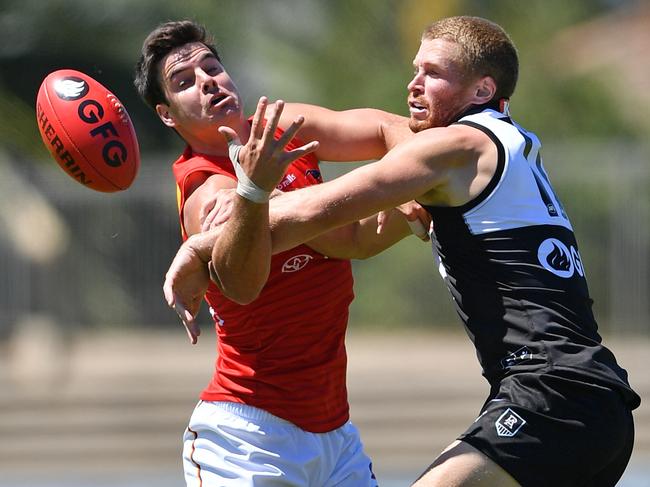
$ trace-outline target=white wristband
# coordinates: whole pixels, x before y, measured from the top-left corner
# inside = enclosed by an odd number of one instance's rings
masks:
[[[419,219],[417,219],[412,221],[406,220],[413,234],[417,236],[418,238],[423,239],[429,235],[427,230]]]
[[[229,156],[235,170],[235,174],[238,181],[236,191],[238,194],[244,198],[259,204],[266,203],[269,201],[271,192],[261,189],[248,177],[239,163],[238,156],[240,151],[243,146],[232,142],[229,145]]]

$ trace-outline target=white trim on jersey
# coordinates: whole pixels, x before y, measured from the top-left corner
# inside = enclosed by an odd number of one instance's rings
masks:
[[[500,145],[504,156],[503,171],[495,176],[499,178],[491,193],[463,214],[465,220],[472,234],[482,234],[511,229],[537,225],[555,225],[562,226],[572,231],[572,226],[567,218],[543,168],[539,151],[541,147],[539,139],[533,134],[525,130],[499,112],[492,110],[486,110],[479,113],[466,116],[460,119],[459,123],[469,122],[468,125],[479,126],[484,132],[493,134],[494,144]],[[508,191],[501,191],[504,186]]]

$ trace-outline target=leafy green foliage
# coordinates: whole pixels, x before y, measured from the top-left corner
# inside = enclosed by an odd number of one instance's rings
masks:
[[[647,136],[623,116],[605,79],[597,73],[572,78],[558,72],[556,61],[568,53],[550,51],[553,38],[564,29],[632,2],[607,0],[452,0],[428,2],[417,0],[210,0],[112,0],[104,3],[85,0],[0,0],[0,148],[30,161],[50,159],[40,141],[34,118],[34,100],[41,80],[54,69],[71,68],[89,73],[116,93],[127,108],[136,126],[143,156],[150,163],[166,167],[182,147],[180,142],[137,97],[131,77],[144,38],[158,23],[171,19],[192,18],[204,23],[214,34],[225,65],[235,80],[250,110],[260,95],[321,104],[335,109],[370,106],[406,114],[406,87],[412,72],[411,62],[423,27],[437,15],[467,14],[484,16],[504,26],[518,46],[521,62],[520,82],[512,102],[512,114],[520,123],[539,134],[544,142],[617,136],[631,142]],[[447,323],[456,319],[431,257],[431,250],[412,237],[383,255],[355,265],[358,297],[352,308],[353,322],[387,326],[397,323]],[[594,263],[592,291],[598,300],[606,303],[607,289],[597,281],[605,281],[606,265],[596,257],[604,244],[601,231],[604,200],[598,188],[573,182],[557,186],[567,206],[577,217],[579,238],[584,259]],[[154,160],[148,154],[167,154]],[[553,173],[553,162],[549,160],[549,172]]]
[[[404,39],[404,26],[415,23],[405,15],[413,3],[390,0],[275,1],[249,0],[244,2],[232,0],[215,2],[158,0],[95,2],[84,0],[3,0],[0,4],[0,106],[7,115],[0,126],[0,144],[33,154],[39,136],[25,114],[31,112],[39,83],[49,71],[66,67],[86,71],[111,88],[124,102],[134,120],[143,150],[177,148],[178,143],[139,100],[132,86],[132,72],[143,38],[157,24],[168,19],[193,18],[205,23],[215,35],[228,69],[233,73],[250,107],[261,94],[284,99],[317,103],[339,109],[358,106],[372,106],[405,114],[405,87],[410,78],[412,54],[405,48],[416,45],[424,20],[408,28],[411,39]],[[610,93],[594,78],[567,81],[554,75],[552,66],[543,61],[548,58],[546,41],[563,28],[606,11],[614,3],[595,0],[550,0],[521,3],[519,0],[446,2],[452,12],[482,15],[503,24],[518,45],[522,59],[521,80],[512,107],[518,119],[536,128],[544,136],[570,137],[574,134],[599,136],[605,134],[637,136],[618,115]],[[17,132],[24,134],[21,138],[7,135]]]

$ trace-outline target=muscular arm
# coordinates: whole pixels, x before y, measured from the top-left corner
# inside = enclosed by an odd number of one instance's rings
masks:
[[[271,216],[273,240],[273,252],[278,252],[302,242],[307,241],[324,232],[360,219],[384,209],[391,208],[411,199],[416,199],[424,204],[443,201],[450,205],[459,205],[468,201],[487,184],[482,177],[478,185],[470,184],[478,179],[477,169],[479,159],[493,148],[488,138],[478,131],[464,126],[454,126],[427,130],[394,148],[380,161],[360,167],[334,180],[315,187],[306,188],[277,197],[271,209]],[[460,179],[456,174],[464,174]]]
[[[264,262],[270,262],[271,254],[294,247],[328,231],[363,219],[378,212],[417,198],[427,204],[430,192],[439,191],[448,177],[450,168],[467,164],[478,159],[477,149],[467,137],[466,127],[440,129],[430,129],[415,136],[394,148],[379,161],[356,169],[330,182],[286,193],[274,198],[270,211],[272,246],[264,256],[257,256]],[[218,255],[220,244],[213,248],[213,257]]]
[[[211,278],[217,285],[225,296],[240,304],[247,304],[256,299],[267,280],[270,270],[270,259],[265,257],[271,250],[271,237],[268,227],[268,203],[258,204],[237,196],[234,203],[231,218],[224,224],[218,240],[212,251]],[[239,237],[245,235],[245,240]],[[230,249],[236,249],[235,253]]]
[[[305,121],[300,131],[299,138],[305,142],[319,140],[319,147],[315,153],[319,160],[335,162],[346,162],[372,160],[381,158],[395,145],[413,135],[408,126],[408,118],[380,110],[367,108],[336,111],[308,104],[286,103],[279,125],[283,128],[299,115],[304,115]]]
[[[331,161],[354,161],[380,158],[392,147],[399,142],[413,135],[409,128],[407,118],[379,110],[365,108],[342,111],[335,111],[308,104],[286,103],[279,120],[279,126],[284,128],[299,116],[305,116],[305,120],[300,129],[299,137],[304,142],[319,140],[319,146],[316,152],[317,157]],[[402,216],[395,216],[379,235],[377,231],[376,218],[370,217],[319,236],[306,244],[325,255],[338,258],[367,258],[380,252],[411,233]],[[223,278],[222,286],[231,280]],[[231,245],[221,241],[220,245]]]
[[[255,298],[268,277],[270,264],[264,256],[268,253],[271,242],[269,231],[264,229],[264,224],[268,225],[268,204],[256,204],[237,196],[234,200],[230,219],[224,223],[219,232],[214,232],[210,235],[211,253],[207,255],[202,251],[208,247],[205,235],[201,240],[202,245],[194,245],[204,261],[212,260],[215,264],[211,264],[211,278],[225,296],[241,304],[246,304]],[[236,187],[236,180],[222,175],[212,175],[195,189],[186,201],[183,214],[185,230],[189,236],[197,234],[201,231],[200,214],[203,205],[216,191]],[[242,243],[237,242],[240,234],[247,235],[247,239]],[[237,245],[236,252],[227,251]],[[219,271],[215,272],[215,266]]]
[[[297,103],[287,103],[279,123],[281,127],[300,115],[306,118],[298,136],[305,142],[319,140],[319,147],[315,154],[319,160],[335,162],[351,162],[378,159],[382,157],[397,144],[413,136],[408,126],[408,118],[377,109],[365,108],[336,111],[313,105]],[[402,216],[396,215],[384,229],[381,234],[377,234],[377,221],[375,215],[325,233],[305,243],[314,249],[330,257],[364,259],[380,253],[411,233],[410,229]]]
[[[392,215],[379,234],[377,230],[378,224],[376,214],[359,221],[330,230],[307,242],[306,245],[329,257],[344,259],[367,259],[380,253],[404,238],[413,234],[404,216],[398,210],[391,210]],[[276,226],[271,222],[272,229]],[[272,233],[280,230],[274,229]]]
[[[186,194],[189,194],[186,200],[183,210],[183,221],[185,230],[188,236],[201,232],[201,213],[204,206],[211,200],[213,195],[218,191],[225,189],[234,189],[236,186],[236,180],[230,177],[219,174],[208,175],[201,173],[186,183]]]

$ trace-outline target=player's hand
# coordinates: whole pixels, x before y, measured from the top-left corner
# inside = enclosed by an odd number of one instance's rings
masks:
[[[199,211],[199,220],[201,224],[201,231],[207,231],[227,221],[232,213],[233,202],[236,195],[236,189],[223,189],[218,191],[210,198],[204,202]]]
[[[277,141],[274,136],[285,104],[281,99],[275,103],[275,107],[265,125],[264,121],[268,105],[267,97],[260,97],[251,127],[251,133],[248,141],[239,151],[238,157],[239,163],[244,172],[255,185],[264,191],[271,192],[281,180],[289,164],[293,161],[305,155],[314,151],[318,148],[318,142],[314,141],[292,150],[285,150],[286,146],[296,134],[304,122],[304,118],[300,116],[287,128]],[[228,127],[222,126],[217,129],[227,139],[229,146],[241,146],[241,142],[235,131]]]
[[[163,289],[165,299],[168,305],[175,310],[184,325],[191,343],[196,344],[201,331],[196,319],[203,298],[207,290],[210,280],[207,262],[201,257],[195,245],[202,234],[198,234],[191,237],[181,246],[173,260],[166,274]]]
[[[389,218],[397,213],[401,213],[406,220],[413,233],[419,238],[424,241],[428,241],[430,238],[429,234],[431,225],[431,218],[429,213],[419,204],[415,201],[410,201],[399,206],[391,210],[379,212],[377,216],[377,233],[380,234]]]

